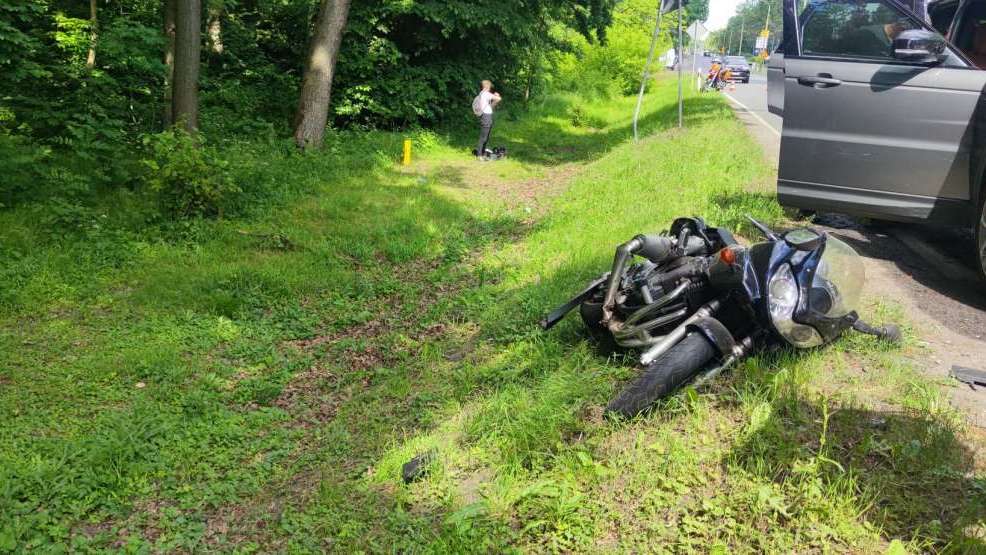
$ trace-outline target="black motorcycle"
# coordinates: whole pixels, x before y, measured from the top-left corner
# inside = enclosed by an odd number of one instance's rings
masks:
[[[577,306],[593,338],[613,348],[639,349],[643,373],[608,404],[607,411],[632,417],[690,381],[698,387],[755,350],[782,347],[811,348],[830,343],[848,329],[896,342],[901,338],[897,326],[874,328],[862,321],[854,309],[859,301],[865,277],[862,259],[849,245],[823,231],[804,227],[779,235],[750,217],[751,221],[767,240],[748,247],[741,246],[727,229],[707,226],[701,218],[678,218],[666,234],[639,235],[617,248],[612,269],[541,321],[544,328],[549,330]]]

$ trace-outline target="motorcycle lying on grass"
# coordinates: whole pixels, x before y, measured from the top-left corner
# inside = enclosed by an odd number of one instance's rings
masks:
[[[875,328],[863,322],[855,311],[865,279],[862,259],[848,244],[820,230],[804,227],[779,235],[750,217],[752,223],[766,239],[747,248],[739,244],[728,230],[707,226],[701,218],[678,218],[666,234],[638,235],[617,248],[612,268],[572,299],[549,314],[540,324],[549,330],[577,307],[593,338],[611,347],[643,350],[638,359],[644,372],[607,405],[607,412],[632,417],[691,381],[697,388],[754,351],[779,347],[814,348],[831,342],[849,329],[896,343],[901,338],[897,326]]]

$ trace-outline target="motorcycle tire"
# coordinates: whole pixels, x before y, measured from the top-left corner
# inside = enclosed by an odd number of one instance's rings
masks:
[[[668,396],[693,378],[715,358],[716,351],[712,344],[700,333],[689,333],[685,338],[650,364],[643,373],[606,406],[606,412],[629,418],[635,416],[650,407],[658,400]]]

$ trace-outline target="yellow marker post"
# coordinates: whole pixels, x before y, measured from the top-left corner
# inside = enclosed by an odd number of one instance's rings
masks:
[[[406,139],[403,144],[403,156],[402,165],[407,166],[411,165],[411,152],[412,142],[410,139]]]

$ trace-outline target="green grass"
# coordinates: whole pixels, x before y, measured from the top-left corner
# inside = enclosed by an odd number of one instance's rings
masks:
[[[482,165],[469,159],[473,130],[415,133],[415,163],[408,169],[396,165],[403,136],[389,133],[334,133],[325,153],[303,156],[280,144],[227,146],[240,175],[275,191],[269,201],[238,218],[143,230],[127,223],[130,199],[116,199],[70,235],[55,238],[29,207],[0,213],[0,248],[7,262],[0,276],[0,550],[36,548],[166,550],[495,552],[506,551],[883,552],[897,541],[911,551],[983,551],[986,478],[970,447],[983,442],[949,410],[936,386],[924,382],[896,351],[850,337],[824,350],[755,357],[702,392],[686,392],[630,423],[604,420],[600,408],[635,371],[630,360],[600,357],[572,317],[549,334],[537,330],[538,318],[606,268],[615,244],[639,232],[661,230],[677,215],[698,215],[752,237],[744,214],[783,223],[783,214],[770,195],[749,192],[772,178],[759,152],[719,98],[689,97],[685,131],[675,130],[674,85],[663,81],[647,99],[643,142],[628,143],[632,99],[592,102],[560,97],[500,119],[494,136],[512,151],[508,161]],[[399,478],[402,463],[428,450],[436,454],[425,479],[406,486]],[[863,310],[881,320],[901,317],[893,306],[871,301]]]

